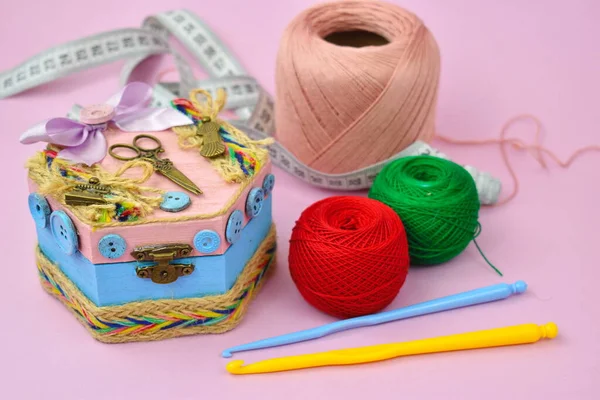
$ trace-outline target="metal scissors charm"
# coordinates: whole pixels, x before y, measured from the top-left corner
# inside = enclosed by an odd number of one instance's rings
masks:
[[[150,162],[153,166],[155,171],[164,176],[183,188],[195,194],[201,194],[203,193],[193,182],[174,166],[172,161],[166,158],[162,159],[157,156],[164,151],[162,144],[159,139],[151,135],[142,134],[134,137],[132,144],[117,143],[110,146],[108,152],[113,158],[123,161],[128,161],[136,159],[141,159]],[[148,139],[155,142],[156,146],[152,148],[143,147],[136,142],[142,139]],[[130,156],[125,156],[114,153],[114,149],[126,149],[134,151],[136,155]]]

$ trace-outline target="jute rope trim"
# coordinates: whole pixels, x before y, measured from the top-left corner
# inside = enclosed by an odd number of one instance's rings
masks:
[[[44,152],[39,152],[29,159],[26,165],[30,179],[38,185],[40,194],[51,196],[68,209],[83,223],[95,229],[108,227],[140,225],[160,222],[169,223],[196,220],[210,219],[226,214],[238,200],[244,191],[253,182],[252,178],[269,162],[269,152],[264,146],[273,143],[273,138],[254,142],[244,133],[218,117],[226,102],[226,93],[221,89],[214,100],[209,93],[200,88],[189,92],[191,108],[177,108],[184,112],[193,112],[192,120],[196,121],[198,112],[205,119],[215,122],[228,133],[222,137],[227,150],[224,155],[209,159],[211,163],[228,183],[239,183],[237,191],[221,208],[214,213],[162,218],[151,218],[152,213],[161,203],[164,190],[142,186],[154,172],[151,164],[141,160],[133,160],[125,163],[114,175],[98,165],[89,167],[69,164],[57,158],[50,164]],[[73,206],[66,206],[65,194],[74,189],[76,185],[88,183],[80,181],[91,177],[99,178],[101,184],[110,187],[111,195],[104,198],[110,203],[105,205]],[[185,149],[196,148],[201,150],[203,146],[203,137],[198,134],[198,127],[195,124],[171,129],[178,134],[179,146]],[[142,175],[136,180],[120,176],[130,168],[142,168]],[[60,167],[78,178],[73,179],[61,173]],[[125,206],[128,218],[121,218]],[[203,102],[198,99],[199,94],[205,97]],[[204,123],[199,119],[198,124]]]
[[[212,213],[162,218],[141,218],[135,221],[121,221],[99,222],[89,214],[99,210],[103,206],[91,206],[75,207],[67,206],[64,200],[64,194],[68,191],[66,186],[69,182],[59,174],[47,168],[45,157],[42,152],[38,152],[28,160],[27,165],[30,179],[38,185],[41,194],[50,195],[65,207],[72,211],[75,216],[83,223],[95,229],[139,225],[155,223],[167,223],[209,219],[225,215],[238,200],[247,187],[253,183],[253,178],[242,181],[236,191],[220,209]],[[144,192],[164,193],[159,189],[139,186],[145,178],[147,171],[143,176],[137,180],[129,180],[127,187],[132,187],[131,195],[135,194],[148,205],[148,212],[143,215],[149,215],[150,211],[159,206],[162,199],[143,195]],[[148,162],[140,161],[135,161],[130,165],[124,165],[117,173],[123,173],[127,168],[142,167]],[[93,166],[94,173],[99,174],[106,179],[107,172],[98,166]],[[73,185],[82,182],[74,182]],[[119,178],[124,180],[127,178]]]
[[[30,177],[38,186],[38,192],[44,195],[51,196],[64,206],[69,208],[77,217],[82,222],[92,226],[109,224],[117,214],[117,208],[125,206],[131,210],[135,210],[134,218],[143,218],[151,214],[161,203],[164,190],[150,187],[142,186],[154,172],[151,164],[141,160],[134,160],[126,162],[120,169],[113,174],[96,165],[91,167],[73,165],[57,158],[49,158],[49,154],[55,153],[50,149],[45,152],[38,152],[28,159],[26,166]],[[78,207],[70,207],[66,205],[65,194],[74,191],[77,185],[85,185],[92,176],[100,181],[101,185],[110,187],[110,195],[104,196],[108,204],[93,205]],[[141,176],[136,179],[121,177],[127,170],[136,168],[142,171]]]
[[[95,339],[107,343],[120,343],[138,341],[151,341],[196,334],[221,333],[231,330],[241,322],[250,302],[264,283],[268,273],[275,267],[276,234],[275,225],[271,229],[252,258],[246,265],[233,287],[225,294],[200,298],[151,300],[128,303],[123,305],[98,307],[81,292],[64,274],[58,267],[54,264],[37,248],[37,267],[43,288],[67,307],[85,327]]]
[[[179,146],[183,149],[196,149],[201,152],[204,145],[204,137],[198,134],[199,127],[206,122],[215,123],[223,130],[220,134],[226,149],[223,154],[208,160],[227,183],[240,183],[246,181],[259,172],[268,159],[268,149],[263,147],[274,143],[274,139],[270,138],[256,141],[251,139],[243,132],[218,117],[226,102],[226,92],[222,89],[218,89],[214,99],[205,89],[194,89],[189,94],[189,103],[182,99],[175,101],[174,107],[189,116],[195,123],[187,126],[173,127],[172,130],[177,133]]]
[[[248,185],[252,184],[253,180],[246,180],[240,184],[238,189],[229,200],[218,210],[214,212],[206,214],[191,215],[178,217],[166,218],[145,218],[135,221],[119,222],[95,223],[87,224],[94,228],[103,228],[119,226],[128,226],[148,224],[160,222],[161,223],[167,223],[188,221],[209,219],[224,215],[229,212],[231,208],[238,200]]]

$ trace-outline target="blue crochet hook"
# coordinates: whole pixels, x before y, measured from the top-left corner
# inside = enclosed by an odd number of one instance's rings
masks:
[[[317,327],[261,340],[228,348],[222,352],[222,356],[227,358],[231,357],[232,353],[291,344],[315,339],[346,330],[362,327],[376,325],[398,320],[444,311],[500,300],[507,298],[514,294],[523,293],[527,288],[527,284],[520,280],[512,284],[501,283],[420,303],[401,308],[375,314],[357,317],[338,321]]]

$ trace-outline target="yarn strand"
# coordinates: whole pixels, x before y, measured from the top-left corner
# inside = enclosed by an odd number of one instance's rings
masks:
[[[473,241],[479,253],[487,263],[498,275],[502,277],[504,275],[503,274],[498,268],[493,265],[485,255],[478,244],[475,238],[474,237]]]
[[[264,146],[274,143],[272,138],[258,141],[251,140],[248,136],[217,116],[224,109],[226,101],[226,92],[222,89],[218,89],[214,99],[206,90],[200,89],[191,90],[189,95],[190,99],[176,99],[172,101],[172,106],[179,111],[186,115],[192,120],[193,124],[187,126],[173,127],[172,130],[177,133],[179,146],[184,149],[197,149],[201,152],[205,145],[203,136],[198,134],[198,127],[207,122],[219,124],[218,134],[225,151],[219,156],[210,158],[210,162],[225,180],[227,182],[234,182],[238,183],[246,181],[252,176],[259,172],[268,159],[268,151]]]
[[[45,150],[37,153],[28,160],[26,165],[30,179],[38,185],[38,192],[45,195],[50,195],[66,207],[65,194],[75,189],[78,184],[87,184],[91,177],[98,178],[101,184],[110,187],[110,193],[104,196],[108,204],[99,204],[82,207],[73,206],[69,208],[80,221],[91,226],[114,222],[118,224],[137,221],[150,215],[160,204],[164,190],[143,185],[155,171],[150,163],[142,160],[132,160],[127,162],[114,174],[104,170],[98,165],[90,167],[75,165],[56,157],[57,152],[50,146]],[[128,170],[141,167],[142,171],[141,177],[129,178],[121,176]]]
[[[520,184],[516,173],[510,162],[507,151],[506,145],[511,145],[513,149],[526,151],[539,163],[542,168],[547,169],[548,167],[544,159],[544,155],[548,156],[559,166],[563,168],[568,168],[577,159],[585,153],[595,151],[600,152],[600,145],[589,145],[578,149],[570,155],[566,161],[563,161],[551,151],[541,145],[541,137],[542,124],[537,117],[529,114],[524,114],[513,117],[504,124],[500,132],[499,138],[481,139],[468,139],[466,140],[454,139],[441,135],[436,135],[435,139],[451,144],[464,145],[480,145],[499,144],[503,161],[510,175],[513,182],[513,189],[506,197],[491,206],[498,206],[506,204],[515,198],[519,192]],[[517,122],[526,119],[533,121],[535,125],[534,140],[534,144],[526,144],[521,140],[517,138],[506,138],[510,127]]]
[[[369,192],[369,197],[381,201],[393,209],[405,225],[408,239],[411,264],[418,265],[436,265],[450,260],[460,254],[472,240],[485,261],[502,277],[502,273],[487,259],[475,240],[482,230],[478,218],[480,204],[475,183],[470,174],[461,166],[451,161],[431,156],[424,155],[401,158],[386,165],[377,176]]]

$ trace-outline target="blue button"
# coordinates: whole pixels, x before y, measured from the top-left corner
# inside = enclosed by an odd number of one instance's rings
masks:
[[[101,254],[106,258],[113,259],[121,257],[124,253],[127,247],[126,242],[124,238],[117,234],[108,234],[101,238],[98,244],[98,248]]]
[[[239,240],[243,226],[243,222],[244,218],[243,213],[239,210],[235,210],[230,216],[226,226],[226,238],[228,242],[232,244]]]
[[[263,189],[265,197],[269,196],[273,190],[275,182],[275,177],[273,174],[269,174],[265,176],[263,183]]]
[[[67,254],[70,255],[74,254],[78,248],[78,236],[72,221],[66,213],[61,210],[53,211],[50,217],[50,225],[52,234],[59,247]]]
[[[262,209],[264,198],[264,193],[262,188],[253,188],[249,193],[246,203],[246,212],[247,216],[251,218],[255,217],[259,214]]]
[[[178,212],[183,210],[187,208],[191,203],[190,197],[186,193],[173,191],[175,192],[168,192],[164,195],[163,200],[160,206],[161,209],[168,212]]]
[[[194,238],[194,245],[196,249],[200,252],[205,254],[209,254],[215,251],[220,247],[221,241],[220,237],[215,231],[211,230],[202,230],[197,233]]]
[[[31,193],[28,198],[28,203],[31,214],[38,228],[45,228],[48,222],[48,217],[51,212],[49,205],[45,197],[37,193]]]

